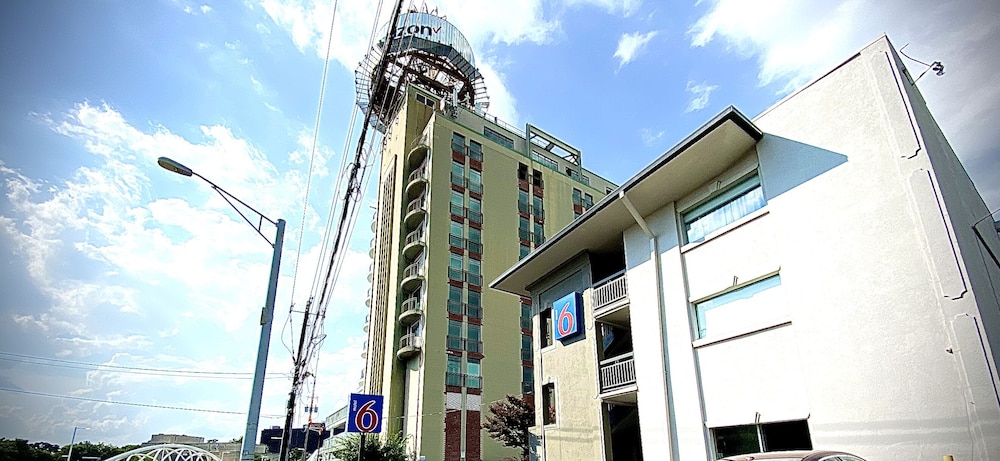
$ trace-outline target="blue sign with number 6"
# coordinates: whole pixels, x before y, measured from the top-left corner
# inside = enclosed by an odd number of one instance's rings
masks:
[[[347,432],[373,433],[377,433],[381,432],[382,420],[382,413],[384,397],[381,395],[353,394],[350,394],[349,408],[349,412],[347,420]]]
[[[582,299],[581,294],[576,291],[565,296],[554,302],[553,306],[554,330],[554,338],[557,340],[567,339],[581,332],[580,323],[580,308],[582,305]]]

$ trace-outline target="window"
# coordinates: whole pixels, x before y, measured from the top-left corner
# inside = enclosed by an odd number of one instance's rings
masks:
[[[539,314],[540,326],[539,332],[541,340],[541,347],[544,348],[553,345],[552,334],[552,328],[551,317],[553,310],[551,304]]]
[[[519,227],[518,231],[519,239],[525,241],[530,241],[530,226],[528,218],[521,216],[519,218]]]
[[[464,187],[464,165],[454,160],[451,167],[451,180],[452,184],[458,185]]]
[[[475,141],[469,140],[469,154],[470,158],[481,162],[483,158],[482,148],[481,144]]]
[[[473,388],[481,388],[481,364],[480,359],[469,358],[467,359],[466,372],[466,387]]]
[[[482,193],[482,176],[481,172],[470,168],[469,173],[469,189],[474,192],[478,193]]]
[[[462,313],[462,295],[463,289],[449,284],[449,292],[447,304],[447,308],[449,313],[460,314]]]
[[[522,392],[526,394],[532,393],[534,392],[533,379],[533,368],[529,367],[522,367]],[[534,424],[532,422],[532,427]]]
[[[532,338],[530,335],[522,334],[521,337],[521,361],[532,361]]]
[[[533,222],[533,229],[534,243],[537,245],[544,243],[544,232],[543,225],[537,222]]]
[[[460,248],[464,247],[464,224],[454,221],[450,221],[449,242],[451,246]]]
[[[555,384],[553,383],[549,383],[542,386],[542,405],[541,410],[543,413],[543,424],[547,425],[557,423],[556,407]]]
[[[524,244],[520,244],[519,247],[519,259],[523,259],[525,257],[530,253],[531,249],[530,247]]]
[[[481,243],[481,230],[477,228],[471,227],[468,230],[468,239],[473,242],[477,243]]]
[[[544,217],[543,202],[542,198],[537,196],[532,196],[532,207],[533,207],[532,211],[536,216],[540,217]]]
[[[452,142],[452,147],[453,151],[464,154],[465,152],[465,137],[457,133],[453,133]]]
[[[473,221],[480,223],[482,223],[482,207],[481,200],[474,197],[469,197],[469,207],[468,218]]]
[[[807,421],[803,420],[725,427],[712,429],[717,458],[750,453],[792,450],[812,450],[812,444]]]
[[[521,328],[530,331],[532,327],[531,312],[531,308],[530,304],[521,303],[521,307],[520,324]]]
[[[484,127],[484,136],[490,140],[506,147],[513,150],[514,148],[514,141],[487,126],[488,127]]]
[[[478,286],[482,286],[482,282],[481,265],[480,261],[470,258],[468,264],[468,269],[467,280],[470,284]]]
[[[591,208],[593,205],[593,197],[592,195],[588,193],[584,193],[583,196],[583,206],[586,210],[587,209]]]
[[[481,297],[481,293],[474,291],[468,291],[468,302],[466,306],[466,313],[470,318],[474,318],[481,319],[482,317]]]
[[[573,204],[576,206],[582,206],[583,202],[582,201],[582,191],[578,189],[574,188],[572,190],[572,196]]]
[[[533,151],[532,150],[531,155],[532,160],[540,163],[546,167],[558,171],[558,163],[555,161],[543,155]]]
[[[532,170],[532,186],[539,188],[543,187],[542,172],[537,170]]]
[[[449,279],[459,281],[463,280],[462,273],[463,260],[463,256],[453,253],[449,253],[450,259],[449,261],[448,274]]]
[[[462,386],[461,357],[451,355],[447,355],[447,362],[446,385],[453,386]]]
[[[527,181],[528,179],[528,166],[522,163],[518,163],[518,171],[517,175],[519,180],[523,181]]]
[[[698,329],[698,338],[704,338],[712,332],[737,331],[756,319],[766,316],[767,311],[774,309],[769,304],[772,300],[767,298],[764,292],[781,284],[780,275],[774,275],[711,298],[696,303],[695,307]]]
[[[448,322],[447,348],[451,349],[460,350],[462,349],[462,337],[461,333],[462,329],[462,322],[449,319]]]
[[[518,191],[518,211],[523,213],[530,214],[529,203],[529,196],[528,192],[520,189]]]
[[[695,242],[703,240],[707,235],[763,207],[766,203],[761,186],[759,175],[755,172],[749,177],[738,182],[683,213],[682,217],[685,227],[688,242]]]
[[[481,332],[481,326],[474,324],[467,324],[466,350],[471,352],[482,353]]]
[[[464,193],[453,190],[451,192],[449,207],[451,214],[459,216],[463,216],[464,200]]]

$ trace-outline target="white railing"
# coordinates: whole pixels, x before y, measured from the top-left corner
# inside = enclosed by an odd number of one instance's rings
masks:
[[[410,173],[408,177],[408,182],[412,182],[418,179],[426,178],[426,173],[427,167],[425,163]]]
[[[419,297],[413,297],[404,301],[401,305],[401,312],[404,313],[412,311],[421,311],[421,305]]]
[[[636,383],[636,379],[633,353],[629,352],[600,362],[600,392],[603,393]]]
[[[408,246],[415,243],[423,241],[423,228],[421,227],[416,230],[409,233],[406,237],[405,241],[405,245]]]
[[[425,197],[421,196],[413,200],[408,204],[407,209],[407,214],[408,214],[417,210],[423,210],[425,206]]]
[[[406,267],[403,272],[403,279],[422,275],[423,262],[424,261],[420,260]]]
[[[400,337],[400,350],[408,347],[419,348],[420,346],[420,337],[416,334],[408,334]]]
[[[596,310],[614,303],[621,300],[628,298],[626,279],[624,272],[620,272],[594,285],[592,296],[593,308]]]

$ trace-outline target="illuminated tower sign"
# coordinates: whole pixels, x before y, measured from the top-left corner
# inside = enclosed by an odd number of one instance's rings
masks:
[[[372,111],[371,124],[382,133],[398,109],[398,95],[411,83],[452,102],[467,107],[485,109],[488,105],[488,98],[482,76],[475,66],[475,59],[470,45],[461,32],[453,25],[442,18],[427,12],[409,11],[400,15],[394,31],[390,49],[386,50],[385,39],[381,40],[372,47],[356,71],[356,85],[358,106],[366,113]],[[388,60],[384,72],[379,72],[378,63],[386,52]],[[387,24],[377,36],[386,38]]]

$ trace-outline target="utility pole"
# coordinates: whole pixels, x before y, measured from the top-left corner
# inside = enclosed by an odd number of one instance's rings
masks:
[[[289,447],[291,427],[293,421],[296,396],[303,377],[302,370],[305,362],[306,342],[306,336],[309,325],[309,318],[311,307],[313,300],[309,299],[306,305],[293,370],[293,380],[286,409],[286,417],[281,437],[281,443],[279,453],[279,461],[288,461]]]

